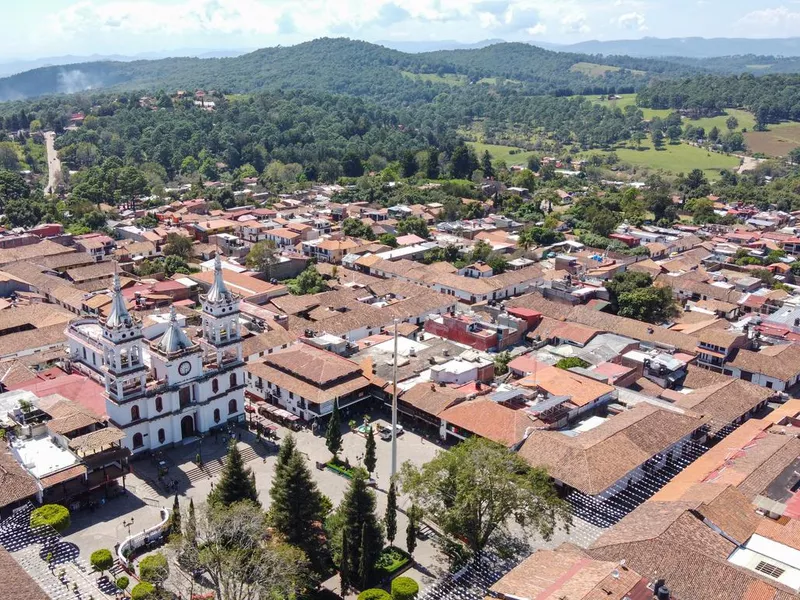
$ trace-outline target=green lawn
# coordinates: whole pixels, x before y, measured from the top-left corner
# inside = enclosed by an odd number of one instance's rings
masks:
[[[753,114],[747,111],[736,109],[726,109],[726,114],[714,117],[697,119],[683,119],[683,126],[691,124],[697,127],[703,127],[707,132],[715,126],[723,133],[727,131],[727,127],[726,120],[731,116],[736,117],[739,122],[737,132],[744,128],[750,131],[755,125],[755,120]]]
[[[525,165],[529,156],[537,153],[524,150],[516,147],[510,146],[487,144],[479,142],[467,142],[468,145],[474,148],[479,158],[488,150],[494,161],[504,160],[508,166],[519,164]]]
[[[606,99],[601,99],[600,96],[585,96],[595,103],[603,105],[610,108],[616,107],[623,109],[628,106],[636,106],[636,94],[623,94],[620,99],[609,101]],[[644,119],[649,120],[656,117],[666,118],[672,111],[668,110],[658,109],[640,108],[643,113]]]
[[[687,173],[696,168],[701,168],[710,180],[718,179],[720,169],[736,169],[739,164],[739,158],[711,152],[686,144],[671,145],[666,143],[661,150],[654,150],[649,140],[643,142],[640,151],[633,146],[619,148],[614,151],[622,163],[627,163],[639,167],[644,167],[655,170],[662,170],[676,175],[680,173]]]
[[[441,75],[430,73],[419,73],[419,74],[406,71],[399,71],[403,76],[413,80],[427,82],[443,84],[454,86],[462,86],[466,84],[467,80],[466,76],[448,73]]]
[[[610,72],[617,72],[623,69],[619,67],[606,65],[586,62],[579,62],[572,65],[569,71],[578,72],[590,77],[599,78]],[[644,76],[647,72],[639,70],[629,70],[633,75]]]

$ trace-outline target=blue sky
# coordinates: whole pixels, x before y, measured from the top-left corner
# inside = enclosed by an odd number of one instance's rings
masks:
[[[800,36],[800,0],[266,0],[26,0],[10,3],[14,8],[6,8],[0,45],[0,61],[69,54],[162,52],[180,48],[227,49],[287,45],[323,36],[344,36],[368,40],[451,40],[474,42],[493,37],[513,41],[570,43],[590,39],[625,39],[645,37],[777,37]]]

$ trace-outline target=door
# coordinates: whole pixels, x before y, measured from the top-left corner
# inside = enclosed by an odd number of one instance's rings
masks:
[[[194,422],[194,417],[191,415],[186,415],[181,421],[182,440],[183,439],[194,436],[195,431]]]

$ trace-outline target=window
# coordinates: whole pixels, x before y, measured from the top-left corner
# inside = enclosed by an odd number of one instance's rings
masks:
[[[133,437],[133,448],[135,449],[143,447],[144,443],[143,442],[143,437],[141,433],[135,433]]]
[[[138,406],[132,406],[131,409],[131,419],[132,421],[136,421],[140,419],[140,411]]]
[[[158,439],[159,443],[163,444],[165,441],[165,430],[162,428],[158,430]]]
[[[215,377],[212,381],[212,392],[217,394],[219,387],[218,381]]]
[[[237,412],[237,403],[235,399],[231,399],[228,404],[228,408],[229,414],[233,414]]]
[[[289,399],[293,400],[294,399],[294,395],[293,392],[289,392]]]
[[[219,409],[215,409],[214,412],[213,418],[214,418],[215,423],[217,423],[221,420],[220,411]]]
[[[231,373],[230,376],[229,381],[230,379],[230,387],[235,387],[237,384],[237,380],[236,373]]]
[[[161,412],[163,409],[163,401],[161,396],[157,396],[155,402],[155,407],[157,412]]]
[[[784,574],[785,570],[777,566],[770,563],[761,560],[755,568],[755,570],[769,576],[777,579]]]

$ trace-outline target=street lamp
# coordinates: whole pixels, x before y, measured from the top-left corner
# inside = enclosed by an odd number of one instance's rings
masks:
[[[127,528],[128,532],[128,537],[132,536],[131,535],[131,527],[133,526],[134,522],[134,517],[131,517],[129,521],[125,520],[123,520],[122,525]]]
[[[398,348],[398,319],[394,318],[394,349],[393,372],[393,388],[392,411],[391,417],[392,425],[392,434],[391,477],[392,481],[396,475],[397,467],[397,378]]]

